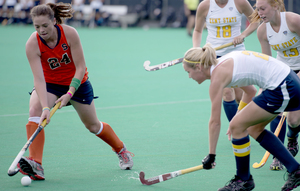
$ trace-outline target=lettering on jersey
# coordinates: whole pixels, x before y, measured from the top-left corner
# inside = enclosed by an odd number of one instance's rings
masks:
[[[65,54],[63,54],[62,58],[60,62],[60,63],[64,63],[67,64],[71,62],[71,60],[66,52]]]
[[[209,22],[212,24],[219,24],[221,20],[221,18],[209,18]]]
[[[47,60],[51,69],[53,70],[59,67],[61,67],[60,63],[59,63],[57,58],[50,58]]]
[[[51,69],[53,70],[62,66],[61,64],[64,63],[66,65],[70,63],[71,61],[71,60],[67,53],[66,53],[62,55],[62,58],[59,62],[57,58],[50,58],[47,60]]]
[[[61,45],[64,51],[65,51],[69,48],[68,47],[65,43]]]
[[[251,51],[242,51],[243,54],[248,55],[250,56],[251,54],[256,57],[259,58],[260,58],[267,61],[269,60],[269,56],[265,54],[260,53]]]
[[[279,44],[271,45],[272,49],[277,51],[282,49],[283,48],[287,48],[293,45],[299,41],[295,38],[297,37],[293,37],[292,39],[283,43]]]
[[[209,22],[212,24],[229,23],[232,23],[237,22],[237,18],[235,17],[225,17],[223,18],[209,18]]]

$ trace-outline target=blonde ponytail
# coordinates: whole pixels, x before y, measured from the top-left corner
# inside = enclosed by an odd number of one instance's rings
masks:
[[[203,46],[205,47],[202,48],[198,47],[192,48],[187,51],[184,56],[183,64],[185,64],[190,67],[194,69],[196,66],[197,65],[203,65],[205,69],[206,68],[211,67],[209,66],[215,65],[217,64],[216,53],[214,47],[213,49],[209,43]]]

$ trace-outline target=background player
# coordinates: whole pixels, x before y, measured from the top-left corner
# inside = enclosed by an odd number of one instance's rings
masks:
[[[199,2],[199,0],[184,0],[184,8],[185,14],[187,18],[187,23],[186,27],[188,35],[191,36],[192,36],[192,31],[194,27],[195,23],[195,18],[196,12]]]
[[[121,169],[131,169],[133,165],[131,154],[109,125],[98,120],[95,109],[93,89],[89,80],[82,47],[79,36],[75,28],[63,24],[62,19],[72,17],[73,10],[70,4],[60,3],[56,4],[50,3],[36,6],[31,10],[31,14],[34,26],[36,30],[29,38],[26,44],[26,53],[34,78],[34,85],[35,89],[33,90],[30,98],[29,121],[26,126],[27,136],[29,138],[45,118],[49,124],[50,108],[56,103],[61,101],[60,108],[69,103],[73,105],[85,127],[91,132],[111,146],[118,156]],[[29,157],[22,157],[18,165],[21,173],[28,175],[34,180],[45,180],[42,164],[43,151],[45,138],[44,130],[42,130],[35,139],[29,148]]]
[[[233,42],[235,46],[228,47],[217,51],[217,57],[222,56],[232,51],[237,50],[245,50],[245,47],[243,43],[243,39],[251,34],[258,27],[258,23],[251,23],[241,34],[241,26],[242,14],[244,14],[250,22],[250,16],[253,12],[253,9],[247,0],[203,0],[199,5],[197,9],[196,18],[196,22],[194,31],[193,36],[193,47],[199,47],[201,43],[202,33],[205,23],[208,31],[208,35],[205,43],[211,43],[213,47],[220,46],[227,43]],[[223,106],[227,117],[229,121],[231,120],[236,113],[238,108],[238,104],[235,100],[239,101],[242,95],[242,91],[238,88],[225,88],[223,92]]]
[[[299,53],[300,49],[300,25],[299,27],[300,19],[300,15],[290,12],[285,12],[284,2],[281,0],[258,0],[256,3],[256,8],[253,14],[253,18],[252,22],[263,21],[263,22],[258,29],[257,34],[259,40],[261,45],[262,53],[272,56],[271,48],[277,52],[277,59],[285,63],[294,71],[300,76],[299,69],[300,71],[300,57]],[[288,125],[289,130],[287,134],[288,138],[288,145],[287,147],[294,157],[298,152],[299,148],[297,139],[300,128],[300,111],[295,111],[293,112],[289,112],[287,117]],[[276,170],[281,170],[283,167],[277,159],[274,159],[272,164],[271,164],[270,168]],[[274,132],[280,119],[280,115],[270,123],[272,132]],[[279,136],[280,140],[284,143],[286,125],[284,124]]]

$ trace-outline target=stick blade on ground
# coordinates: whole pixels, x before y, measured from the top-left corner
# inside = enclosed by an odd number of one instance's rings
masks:
[[[142,184],[146,185],[150,185],[155,184],[160,182],[158,175],[157,177],[155,177],[149,179],[145,179],[145,174],[142,170],[139,175],[140,180]]]

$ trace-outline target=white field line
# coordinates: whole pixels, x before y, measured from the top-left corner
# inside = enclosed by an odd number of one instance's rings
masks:
[[[211,100],[209,99],[200,99],[196,100],[192,100],[182,101],[164,102],[157,103],[141,104],[130,105],[118,106],[100,107],[96,108],[96,110],[101,110],[116,109],[127,108],[144,107],[152,106],[163,105],[169,105],[176,104],[187,103],[202,102],[206,102]],[[28,113],[21,113],[17,114],[8,114],[0,115],[0,117],[8,117],[21,116],[28,115]],[[65,110],[57,111],[57,113],[62,113],[75,112],[75,110],[74,109],[70,110],[69,109],[67,110],[63,109]]]

